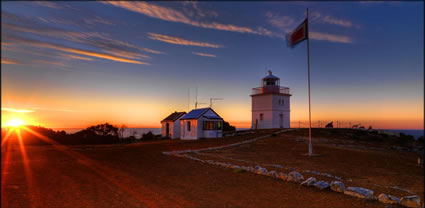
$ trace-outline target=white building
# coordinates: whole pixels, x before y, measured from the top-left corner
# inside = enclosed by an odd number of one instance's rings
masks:
[[[167,137],[173,139],[181,138],[180,137],[180,132],[181,128],[180,123],[180,119],[187,113],[185,112],[174,112],[167,117],[161,121],[162,129],[162,137]]]
[[[181,139],[192,140],[202,138],[215,138],[222,137],[223,125],[223,120],[213,109],[209,108],[202,108],[200,109],[195,109],[191,111],[185,115],[180,119],[181,125]]]
[[[255,129],[284,128],[290,128],[290,96],[288,87],[280,87],[279,83],[280,79],[273,75],[271,71],[269,71],[269,75],[263,78],[261,83],[261,87],[253,88],[251,96],[252,98],[252,128]]]

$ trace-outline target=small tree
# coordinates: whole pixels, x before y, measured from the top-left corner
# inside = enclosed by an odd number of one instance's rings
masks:
[[[118,128],[108,123],[103,123],[105,124],[101,124],[94,126],[89,127],[86,129],[95,133],[100,136],[118,136]]]
[[[118,129],[118,136],[120,139],[124,139],[125,135],[124,134],[126,130],[128,127],[127,126],[123,124],[124,125],[120,125],[122,126]]]
[[[229,122],[223,121],[223,131],[234,131],[237,129],[233,126],[231,126]]]

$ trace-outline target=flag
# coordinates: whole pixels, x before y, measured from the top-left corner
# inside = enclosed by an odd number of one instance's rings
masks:
[[[290,33],[286,36],[287,44],[288,47],[294,48],[296,45],[304,40],[308,39],[308,22],[306,18],[294,31]]]

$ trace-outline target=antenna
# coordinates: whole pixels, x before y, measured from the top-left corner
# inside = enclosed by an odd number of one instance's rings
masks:
[[[188,103],[187,110],[189,113],[190,107],[190,88],[188,88]]]
[[[210,108],[212,108],[212,101],[215,100],[225,100],[222,98],[210,98]]]
[[[195,102],[195,109],[197,109],[198,102],[197,101],[198,89],[196,86],[196,94],[195,99],[196,97]]]

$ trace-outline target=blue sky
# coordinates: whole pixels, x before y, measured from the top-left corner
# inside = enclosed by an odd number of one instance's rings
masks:
[[[190,88],[190,109],[194,106],[195,89],[198,88],[198,102],[208,103],[211,96],[225,99],[214,104],[215,110],[226,119],[239,126],[247,126],[250,121],[250,88],[258,87],[267,67],[277,76],[281,78],[281,85],[291,87],[291,117],[293,122],[307,120],[307,90],[306,47],[305,42],[292,49],[287,48],[284,37],[305,18],[305,8],[309,8],[310,53],[313,120],[351,120],[386,127],[393,127],[423,128],[423,55],[424,20],[423,2],[181,2],[114,2],[2,2],[2,107],[18,109],[32,109],[30,114],[38,123],[54,127],[82,126],[97,122],[126,123],[133,126],[158,126],[161,119],[174,110],[188,111],[188,88]],[[70,118],[68,123],[60,122],[63,117]]]

